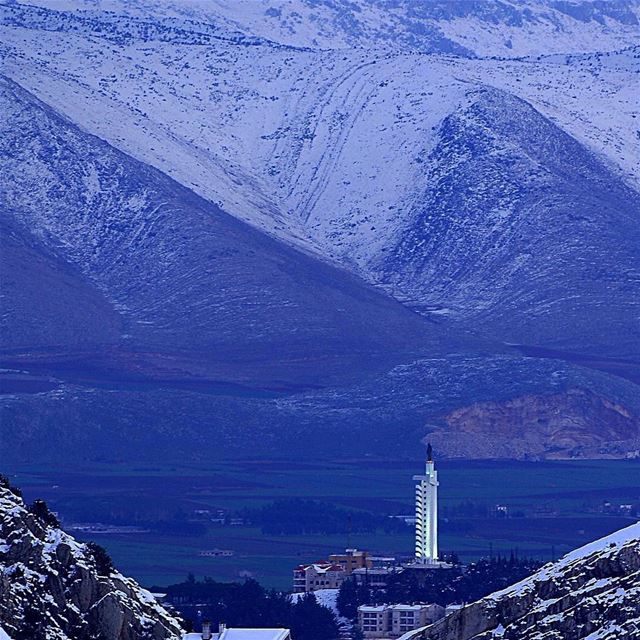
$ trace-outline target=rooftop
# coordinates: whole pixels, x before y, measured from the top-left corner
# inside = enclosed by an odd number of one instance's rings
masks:
[[[227,628],[219,636],[219,640],[286,640],[290,635],[289,630],[283,628],[265,629],[243,628]]]

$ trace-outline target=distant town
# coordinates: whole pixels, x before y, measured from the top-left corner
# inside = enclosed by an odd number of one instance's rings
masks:
[[[230,542],[230,546],[207,546],[193,552],[200,559],[217,563],[232,561],[242,582],[223,583],[207,578],[199,582],[191,574],[185,582],[152,589],[158,601],[180,613],[196,631],[187,633],[188,640],[253,640],[251,620],[234,608],[240,591],[260,620],[272,620],[273,626],[256,628],[255,640],[291,640],[338,637],[344,640],[370,639],[392,640],[443,618],[466,604],[528,576],[542,564],[540,557],[530,557],[515,549],[494,550],[490,544],[483,558],[462,561],[454,551],[442,552],[439,547],[439,526],[441,518],[449,528],[457,519],[503,521],[505,529],[518,520],[546,520],[565,516],[553,503],[537,503],[528,508],[505,501],[488,504],[467,499],[441,507],[438,501],[439,480],[432,448],[428,445],[424,470],[414,477],[415,493],[413,512],[378,516],[339,509],[304,498],[277,501],[257,509],[240,511],[223,508],[196,508],[184,522],[171,524],[170,532],[183,533],[188,538],[211,526],[239,532],[260,526],[264,535],[315,537],[320,532],[343,532],[347,516],[347,539],[353,530],[371,532],[380,542],[374,544],[375,552],[352,545],[291,567],[290,600],[285,618],[269,616],[281,605],[268,590],[257,583],[253,572],[244,566],[246,556],[235,547],[236,534],[213,535],[212,539]],[[69,522],[67,529],[79,536],[112,538],[150,536],[158,523],[132,524],[117,522]],[[599,518],[632,519],[640,516],[639,501],[605,500],[582,504],[582,512]],[[414,553],[385,550],[385,535],[378,535],[385,518],[384,530],[403,538],[413,531]],[[319,631],[317,637],[306,628],[303,620],[311,620]],[[495,523],[492,528],[499,532],[502,525]],[[549,559],[556,557],[552,546]],[[291,628],[281,626],[283,619]],[[234,635],[242,628],[242,636]]]
[[[413,476],[415,483],[415,513],[401,518],[414,527],[415,552],[412,557],[374,554],[357,548],[348,548],[312,562],[299,564],[293,568],[290,606],[321,606],[331,610],[340,636],[345,640],[363,638],[391,640],[432,623],[461,608],[464,604],[521,579],[541,565],[539,561],[519,557],[514,551],[507,557],[498,556],[465,565],[453,554],[441,554],[438,544],[438,477],[432,447],[428,445],[424,472]],[[234,638],[229,602],[233,602],[233,587],[209,580],[199,582],[191,575],[186,582],[155,594],[160,601],[175,607],[186,617],[192,615],[194,626],[202,626],[202,631],[189,634],[188,639],[217,640],[230,640]],[[244,598],[255,597],[249,606],[269,608],[271,595],[256,584],[247,588]],[[291,630],[279,628],[256,628],[255,639],[265,640],[265,632],[271,633],[268,640],[289,640]],[[201,551],[200,556],[213,558],[232,557],[234,552],[229,549],[215,548]],[[223,513],[212,516],[231,526],[243,526],[243,518],[226,519]],[[330,621],[318,614],[318,630],[324,625],[330,638]],[[495,517],[508,517],[507,506],[496,505]],[[244,628],[241,640],[254,640],[250,629]],[[305,613],[309,617],[316,615],[311,608]]]
[[[414,509],[408,509],[397,488],[409,495],[410,473],[403,462],[387,478],[394,484],[395,511],[372,510],[343,508],[340,503],[323,501],[315,495],[265,499],[264,495],[252,508],[232,508],[233,502],[218,506],[215,502],[195,501],[197,508],[172,514],[155,505],[146,508],[133,501],[101,512],[106,519],[91,518],[90,510],[84,520],[66,523],[65,528],[83,539],[113,542],[162,539],[167,535],[179,534],[189,563],[185,569],[205,576],[212,568],[214,577],[195,578],[191,573],[183,583],[147,581],[158,601],[181,614],[194,630],[187,637],[235,640],[234,630],[245,629],[241,640],[252,640],[249,630],[260,620],[260,640],[265,640],[267,630],[275,640],[289,640],[283,629],[295,640],[309,640],[339,637],[345,640],[362,638],[393,639],[431,623],[484,596],[528,576],[545,561],[565,553],[551,544],[543,557],[509,545],[509,533],[525,528],[530,534],[541,526],[545,532],[562,530],[569,521],[572,535],[589,535],[595,521],[607,530],[640,516],[640,498],[636,491],[576,492],[592,471],[576,467],[579,477],[568,477],[575,495],[571,508],[555,499],[533,501],[528,495],[517,500],[495,487],[490,501],[478,494],[477,485],[462,483],[448,460],[443,485],[458,498],[439,504],[439,480],[432,448],[428,446],[424,468],[414,477]],[[288,551],[279,551],[277,546],[265,554],[273,575],[278,575],[277,593],[289,598],[284,614],[274,615],[283,605],[272,593],[262,571],[256,571],[255,556],[248,554],[246,545],[251,536],[260,541],[260,554],[267,544],[283,546]],[[440,548],[439,526],[443,525],[447,541],[485,540],[485,546],[475,557]],[[499,465],[482,463],[480,474],[505,473]],[[350,491],[351,471],[340,478],[344,492]],[[558,483],[555,471],[547,485],[555,497]],[[252,613],[248,618],[236,603],[247,602]],[[307,555],[301,563],[289,563],[286,557]],[[280,577],[289,573],[289,585],[282,584]],[[317,636],[311,632],[308,620],[319,631]],[[218,582],[224,570],[229,582]],[[308,549],[321,548],[315,558]],[[59,484],[52,484],[52,493],[59,491]],[[194,486],[200,492],[205,484]]]

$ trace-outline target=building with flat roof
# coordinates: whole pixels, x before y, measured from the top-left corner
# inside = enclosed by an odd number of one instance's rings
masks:
[[[328,559],[330,564],[339,565],[344,569],[346,576],[350,575],[356,569],[367,568],[371,568],[373,564],[368,552],[352,548],[354,549],[346,549],[344,554],[331,554]]]
[[[399,636],[409,631],[429,625],[444,616],[445,610],[443,606],[436,604],[416,604],[412,605],[404,604],[398,604],[389,606],[390,614],[390,631],[393,636]]]
[[[211,623],[205,621],[201,632],[197,632],[187,633],[182,636],[182,640],[291,640],[291,634],[289,629],[281,628],[227,628],[225,624],[221,623],[217,632],[212,631]]]
[[[370,569],[366,568],[357,569],[352,572],[352,576],[357,585],[365,585],[372,589],[386,589],[390,576],[400,573],[404,570],[402,567],[384,567],[375,567]]]
[[[390,629],[389,618],[390,620],[390,613],[387,605],[372,606],[362,605],[358,607],[358,624],[365,638],[386,638]]]
[[[445,613],[445,608],[437,604],[400,604],[388,605],[384,604],[375,606],[361,605],[358,609],[358,624],[365,638],[376,639],[390,639],[399,637],[408,632],[428,625],[443,617]]]
[[[356,571],[369,569],[374,566],[368,552],[349,547],[344,553],[331,554],[328,560],[320,560],[314,563],[300,565],[293,570],[293,593],[309,592],[324,589],[339,588],[343,581]]]

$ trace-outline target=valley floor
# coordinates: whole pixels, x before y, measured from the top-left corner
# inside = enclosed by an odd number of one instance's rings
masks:
[[[26,501],[43,497],[60,516],[66,529],[82,540],[95,540],[107,548],[119,567],[146,585],[164,585],[182,581],[189,572],[222,580],[238,580],[251,575],[267,586],[290,588],[292,567],[302,562],[313,561],[351,545],[380,554],[411,555],[414,535],[410,525],[348,535],[346,522],[343,533],[286,535],[264,534],[256,523],[247,522],[242,514],[278,500],[297,498],[322,502],[352,513],[357,523],[357,514],[370,513],[384,521],[387,515],[412,515],[413,476],[421,461],[368,459],[336,462],[236,460],[206,464],[131,465],[107,463],[73,467],[19,466],[3,469],[24,490]],[[440,466],[441,550],[456,552],[464,562],[492,554],[509,555],[511,550],[546,561],[637,520],[640,497],[640,460],[548,461],[441,461]],[[229,551],[232,555],[200,554],[217,550]],[[210,521],[223,516],[225,524]]]

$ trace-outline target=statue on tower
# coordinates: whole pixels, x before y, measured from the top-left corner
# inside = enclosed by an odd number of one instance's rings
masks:
[[[429,462],[433,461],[433,449],[431,444],[429,443],[428,442],[427,449],[427,461]]]

